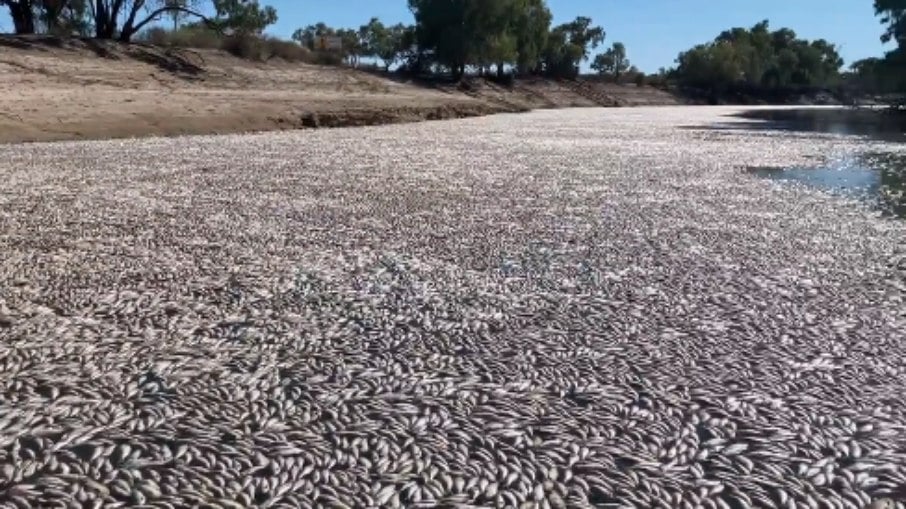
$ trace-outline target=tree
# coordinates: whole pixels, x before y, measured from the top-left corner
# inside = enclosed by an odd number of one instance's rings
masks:
[[[722,41],[717,43],[700,45],[680,54],[677,60],[679,64],[676,72],[682,83],[691,86],[723,90],[743,76],[743,72],[735,46],[730,41]]]
[[[579,69],[578,65],[582,58],[582,49],[576,45],[570,44],[566,31],[560,27],[556,27],[549,34],[542,58],[543,70],[547,75],[557,77],[575,77],[578,73]]]
[[[875,0],[874,5],[876,15],[881,16],[881,22],[887,26],[882,38],[883,43],[894,41],[901,47],[906,46],[906,0]]]
[[[189,0],[165,0],[165,4],[172,7],[168,14],[173,23],[173,31],[177,30],[181,21],[187,16],[180,10],[176,7],[188,8]]]
[[[346,59],[350,65],[357,66],[359,58],[363,51],[362,43],[358,31],[351,29],[340,29],[335,32],[336,36],[340,38],[341,44],[341,53],[344,59]]]
[[[427,51],[439,63],[449,68],[455,76],[460,77],[465,73],[465,68],[470,59],[468,39],[471,35],[472,27],[467,26],[468,21],[468,14],[473,4],[480,0],[409,0],[409,6],[415,18],[418,43],[421,49]]]
[[[278,18],[275,8],[268,6],[261,6],[258,0],[212,0],[216,16],[214,20],[208,20],[209,24],[220,30],[229,30],[240,33],[261,35],[265,28],[277,22]]]
[[[886,87],[891,87],[900,92],[906,91],[906,40],[906,0],[875,0],[874,6],[876,14],[881,17],[881,22],[887,26],[881,38],[883,42],[893,42],[897,43],[897,48],[887,53],[881,65],[875,66],[880,78]]]
[[[159,19],[163,15],[171,15],[175,10],[207,21],[206,16],[177,2],[173,2],[169,0],[95,0],[88,3],[90,12],[95,26],[95,36],[100,39],[112,39],[116,37],[123,42],[128,42],[137,33],[148,24]],[[256,0],[244,3],[257,3]],[[238,3],[243,0],[231,0]],[[118,26],[122,18],[122,27]],[[221,0],[214,0],[216,5]]]
[[[419,48],[425,56],[430,56],[434,61],[450,70],[456,78],[463,76],[467,66],[477,66],[480,71],[496,64],[500,74],[506,64],[513,64],[517,61],[518,31],[516,14],[524,3],[520,0],[409,0],[409,5],[416,21],[416,32]]]
[[[48,33],[60,35],[70,35],[75,34],[86,37],[91,31],[91,24],[88,16],[89,0],[40,0],[37,6],[38,21],[42,25],[40,29]]]
[[[470,27],[468,42],[471,64],[478,66],[480,73],[496,64],[499,76],[503,77],[505,65],[516,61],[516,40],[513,28],[515,13],[518,3],[514,0],[481,0],[473,4],[468,12],[468,20]]]
[[[14,25],[15,34],[31,34],[35,33],[35,17],[34,13],[37,6],[36,0],[0,0],[0,6],[7,6],[10,17]]]
[[[327,25],[322,22],[318,22],[317,24],[298,29],[292,34],[292,39],[298,42],[303,46],[313,51],[319,50],[318,43],[319,38],[326,36],[334,36],[340,39],[342,49],[338,55],[342,58],[348,61],[349,65],[357,65],[359,57],[363,55],[368,56],[369,51],[362,37],[362,29],[357,30],[351,29],[336,29]]]
[[[518,72],[525,74],[539,71],[541,64],[541,58],[547,44],[552,19],[552,15],[544,0],[519,0],[513,4],[514,12],[514,20],[511,28],[515,39],[515,45],[517,50],[516,65]]]
[[[798,38],[795,32],[787,27],[772,32],[766,19],[749,29],[736,27],[722,32],[711,42],[697,46],[679,55],[675,74],[681,84],[720,93],[732,89],[758,93],[763,93],[799,87],[811,88],[836,86],[840,80],[840,71],[843,61],[834,45],[823,39],[811,41]]]
[[[591,66],[595,70],[601,74],[608,74],[614,77],[615,81],[619,81],[621,75],[630,68],[630,62],[626,55],[626,50],[624,44],[620,42],[615,42],[610,49],[603,53],[596,56]]]
[[[387,70],[394,64],[401,59],[407,48],[405,43],[406,33],[409,28],[402,23],[387,27],[376,18],[372,18],[369,23],[359,28],[359,37],[362,55],[380,59]]]
[[[882,58],[867,58],[852,63],[850,66],[850,73],[847,77],[847,83],[858,93],[879,94],[883,94],[895,92],[897,88],[897,80],[895,69],[891,69],[888,59]]]
[[[592,26],[592,19],[587,17],[580,16],[573,21],[560,26],[567,34],[569,43],[581,49],[582,60],[587,60],[590,52],[603,42],[605,38],[605,32],[600,26]]]
[[[578,17],[574,21],[557,26],[550,32],[543,57],[545,72],[552,76],[563,77],[575,77],[579,72],[579,67],[582,61],[587,60],[590,51],[602,43],[605,37],[605,31],[600,27],[591,25],[592,19],[585,17]]]
[[[359,29],[359,36],[362,42],[362,46],[363,56],[380,58],[380,54],[382,50],[386,51],[389,45],[389,32],[384,24],[378,18],[372,17],[368,24],[362,25]]]
[[[88,2],[92,0],[0,0],[0,6],[6,6],[14,25],[14,29],[17,34],[33,34],[40,30],[50,33],[70,33],[74,31],[83,34],[87,28],[86,18]]]
[[[317,24],[298,29],[292,34],[292,39],[298,42],[305,47],[312,51],[316,50],[316,43],[319,37],[326,36],[332,36],[336,34],[336,30],[328,26],[322,22],[318,22]]]

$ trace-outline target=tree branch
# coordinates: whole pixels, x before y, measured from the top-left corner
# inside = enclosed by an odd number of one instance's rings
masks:
[[[194,10],[178,6],[164,6],[153,11],[142,21],[130,29],[131,34],[134,34],[138,32],[145,26],[163,14],[169,12],[182,12],[196,17],[202,20],[209,28],[216,29],[216,24],[211,21],[208,17]]]

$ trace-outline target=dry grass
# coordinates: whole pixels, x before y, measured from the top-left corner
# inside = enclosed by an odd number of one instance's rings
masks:
[[[317,63],[323,65],[341,65],[342,59],[326,58],[303,47],[296,42],[265,35],[236,34],[226,35],[202,27],[189,27],[173,31],[156,27],[140,33],[138,41],[164,47],[203,49],[221,49],[237,57],[254,61],[265,61],[276,58],[291,62]]]

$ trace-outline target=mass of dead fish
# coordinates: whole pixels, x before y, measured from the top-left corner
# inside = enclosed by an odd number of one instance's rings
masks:
[[[906,224],[821,192],[755,180],[744,167],[799,163],[870,150],[902,151],[898,146],[841,136],[706,129],[730,109],[671,107],[616,110],[565,110],[408,125],[234,136],[0,146],[0,507],[373,507],[904,508],[906,493]]]

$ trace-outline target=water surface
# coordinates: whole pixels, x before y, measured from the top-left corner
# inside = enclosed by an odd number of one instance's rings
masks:
[[[805,108],[801,109],[766,109],[748,110],[734,115],[735,117],[752,120],[740,126],[739,122],[732,124],[739,128],[758,130],[777,130],[797,132],[811,132],[846,135],[860,135],[879,140],[895,142],[906,142],[906,114],[875,109],[831,108]]]
[[[891,154],[867,154],[851,159],[833,162],[820,167],[792,167],[782,168],[760,167],[750,168],[750,172],[756,176],[776,181],[800,184],[819,189],[844,197],[856,199],[886,214],[906,219],[906,156]]]
[[[866,153],[815,167],[750,168],[751,173],[759,177],[776,181],[800,184],[819,189],[838,195],[859,200],[888,215],[906,218],[906,156],[896,153]],[[837,108],[823,109],[752,110],[736,115],[754,121],[735,128],[827,133],[863,136],[891,142],[906,143],[906,116],[881,112]]]

